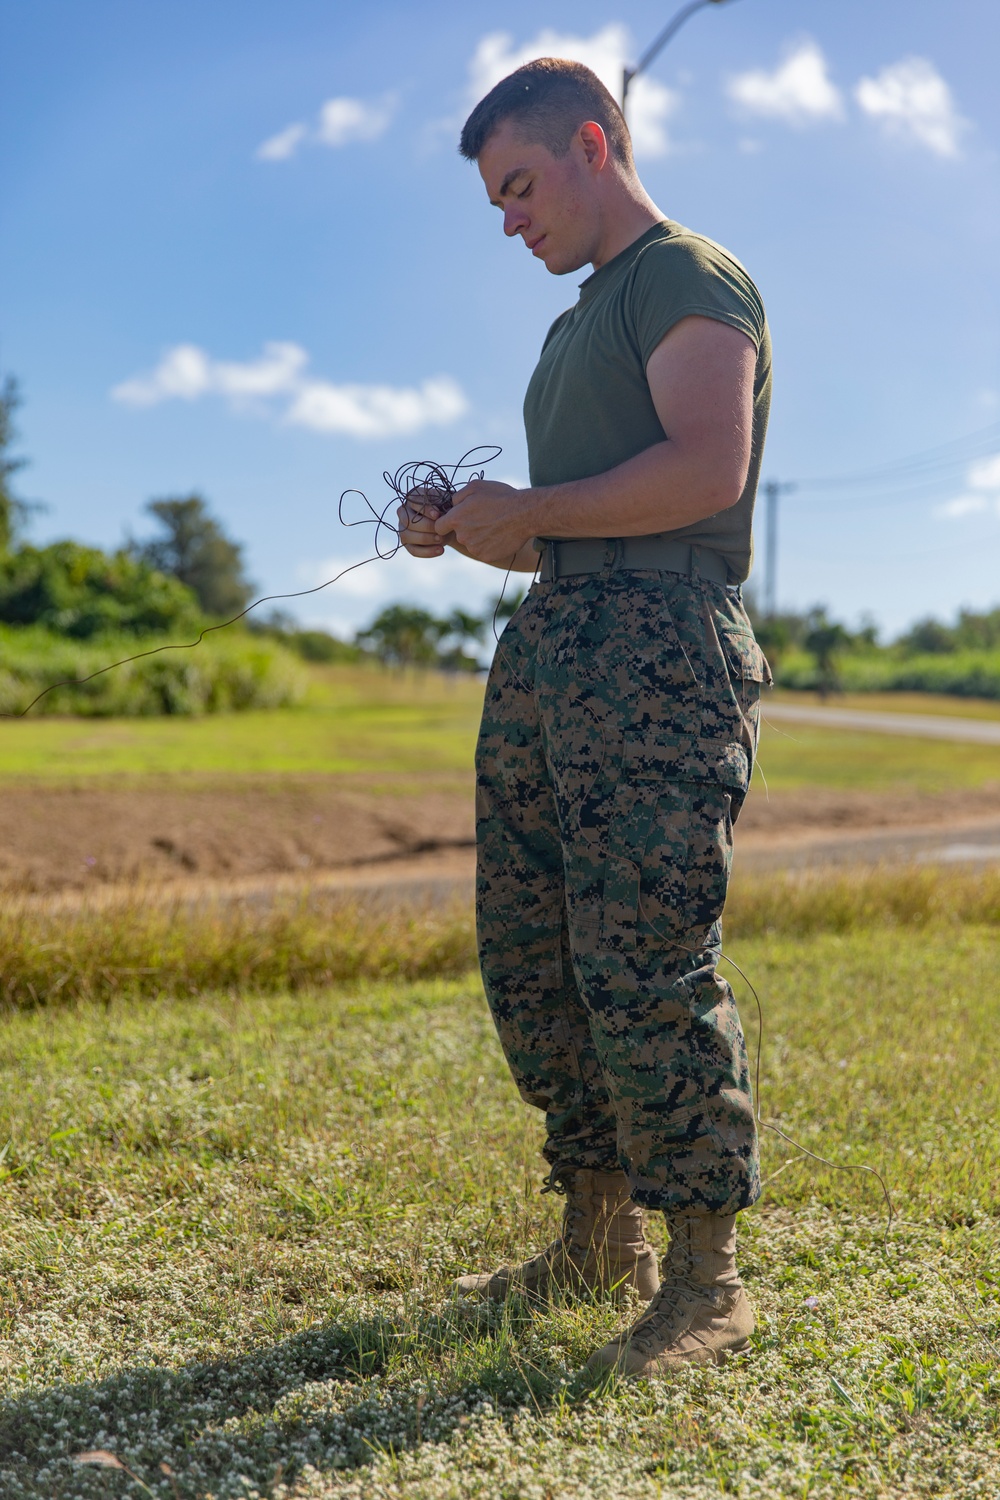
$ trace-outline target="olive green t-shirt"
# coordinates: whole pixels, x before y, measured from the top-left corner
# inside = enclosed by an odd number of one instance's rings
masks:
[[[727,559],[733,581],[744,581],[750,571],[752,518],[767,423],[771,388],[771,344],[763,303],[754,284],[740,263],[720,246],[668,219],[653,227],[581,284],[578,302],[553,323],[525,395],[524,412],[531,483],[538,486],[562,483],[607,471],[667,437],[654,406],[645,373],[648,359],[670,329],[688,315],[704,316],[739,328],[757,349],[751,459],[747,483],[736,505],[698,522],[661,534],[711,548]]]

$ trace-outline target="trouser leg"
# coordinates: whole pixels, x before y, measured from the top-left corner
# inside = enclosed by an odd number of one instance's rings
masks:
[[[555,586],[537,680],[543,743],[554,786],[566,872],[568,928],[576,982],[588,1014],[593,1045],[616,1114],[620,1160],[627,1165],[636,1202],[661,1209],[733,1213],[759,1196],[757,1144],[746,1049],[732,991],[718,973],[721,916],[729,876],[733,805],[745,789],[753,738],[711,615],[725,629],[725,604],[676,586],[677,619],[668,607],[662,583],[631,577]]]
[[[477,753],[477,920],[480,960],[487,997],[509,1067],[524,1100],[545,1112],[547,1137],[544,1154],[552,1165],[613,1169],[618,1163],[617,1123],[595,1044],[588,1012],[580,997],[567,940],[563,844],[543,747],[534,688],[536,652],[546,613],[532,596],[505,630],[490,674]]]

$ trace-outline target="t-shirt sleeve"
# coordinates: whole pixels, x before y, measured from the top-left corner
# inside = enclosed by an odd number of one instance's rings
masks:
[[[684,317],[695,315],[707,317],[734,327],[745,333],[758,351],[765,336],[766,321],[762,301],[754,283],[739,263],[708,241],[690,238],[655,241],[640,257],[633,273],[630,301],[633,330],[643,367],[669,330]]]

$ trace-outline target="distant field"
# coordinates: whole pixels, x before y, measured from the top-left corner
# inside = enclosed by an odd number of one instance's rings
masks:
[[[480,680],[426,673],[399,674],[374,668],[339,667],[313,670],[314,686],[306,707],[195,718],[172,717],[109,720],[29,719],[0,722],[0,778],[69,779],[97,777],[290,773],[370,773],[419,776],[422,767],[459,771],[470,767],[484,688]]]
[[[398,791],[405,783],[417,790],[424,771],[461,773],[470,770],[484,686],[479,679],[445,679],[438,674],[399,674],[366,667],[316,668],[309,703],[302,708],[205,717],[110,720],[40,719],[0,722],[0,778],[57,781],[131,777],[309,774],[386,776]],[[972,788],[1000,779],[1000,753],[989,747],[920,740],[806,726],[765,727],[760,767],[773,790],[818,786],[863,790],[903,789],[931,792],[949,788]],[[836,700],[849,706],[996,717],[1000,705],[909,694],[858,696]]]
[[[793,723],[769,724],[765,720],[754,785],[780,791],[812,786],[861,791],[913,791],[928,793],[1000,783],[1000,751],[997,747],[876,734]]]

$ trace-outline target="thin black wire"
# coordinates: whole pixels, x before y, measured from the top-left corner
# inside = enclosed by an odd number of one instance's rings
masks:
[[[338,519],[344,527],[374,526],[374,554],[346,567],[325,582],[303,590],[266,596],[257,599],[230,619],[205,627],[194,641],[164,644],[135,653],[98,669],[84,677],[50,683],[18,713],[0,713],[0,719],[17,719],[25,717],[35,705],[50,693],[61,687],[79,687],[121,666],[168,651],[192,650],[201,644],[207,635],[228,628],[243,619],[262,604],[305,597],[329,588],[349,573],[372,562],[392,559],[403,547],[399,527],[386,518],[394,507],[416,497],[444,511],[450,509],[459,488],[474,479],[483,479],[483,466],[498,457],[502,450],[498,445],[480,445],[469,450],[454,465],[444,465],[428,460],[409,461],[391,474],[387,470],[382,475],[392,494],[380,511],[361,490],[349,489],[342,492],[338,504]],[[344,502],[351,495],[360,496],[371,514],[351,521],[345,517]],[[395,540],[386,547],[381,540],[383,530],[389,531]]]

